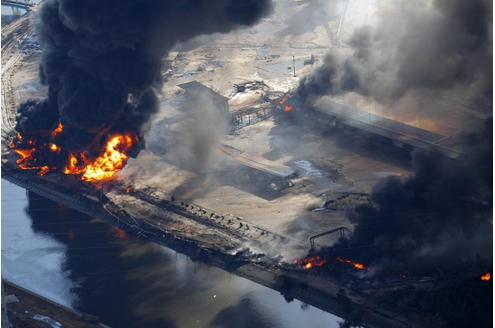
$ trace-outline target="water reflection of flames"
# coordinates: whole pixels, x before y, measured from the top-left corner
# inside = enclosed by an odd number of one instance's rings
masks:
[[[68,233],[68,237],[69,241],[74,241],[75,237],[75,235],[73,231],[74,230],[70,230]]]
[[[315,267],[320,267],[327,263],[327,260],[319,256],[311,256],[300,260],[295,260],[293,263],[300,266],[305,269],[308,270]]]
[[[111,227],[114,232],[116,237],[119,239],[126,239],[127,237],[126,231],[118,227],[113,226]]]
[[[491,274],[489,273],[487,273],[483,275],[482,274],[481,279],[483,281],[489,281],[491,278]]]
[[[84,153],[70,153],[67,158],[65,167],[61,170],[65,174],[81,175],[81,179],[87,181],[98,181],[110,179],[124,166],[128,158],[127,152],[133,145],[137,141],[137,137],[129,134],[117,134],[110,137],[105,146],[103,154],[93,160],[89,160]],[[49,172],[58,170],[60,168],[47,165],[40,165],[40,155],[48,151],[57,155],[61,155],[62,149],[54,140],[60,136],[63,131],[63,126],[61,122],[48,134],[47,131],[43,137],[42,133],[38,139],[27,139],[17,132],[15,139],[9,145],[13,152],[19,156],[15,163],[23,170],[36,170],[39,175],[43,175]],[[42,142],[47,139],[48,141]]]

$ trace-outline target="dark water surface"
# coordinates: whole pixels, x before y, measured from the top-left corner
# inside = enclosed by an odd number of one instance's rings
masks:
[[[339,318],[296,300],[289,303],[277,292],[211,266],[191,261],[188,257],[161,246],[131,237],[125,232],[31,193],[2,179],[2,277],[65,305],[81,311],[97,315],[105,323],[113,327],[233,327],[237,328],[290,327],[338,327]]]

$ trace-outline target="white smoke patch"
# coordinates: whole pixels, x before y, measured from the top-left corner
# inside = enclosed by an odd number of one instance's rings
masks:
[[[175,103],[181,108],[173,108],[169,106],[164,106],[154,122],[147,138],[148,142],[147,149],[155,154],[160,158],[179,167],[196,172],[203,173],[210,171],[219,163],[216,155],[218,146],[228,130],[228,124],[227,113],[214,102],[211,95],[205,93],[201,93],[195,97],[180,100]]]
[[[302,78],[297,93],[301,98],[310,100],[325,95],[340,95],[350,93],[356,93],[387,105],[395,105],[401,98],[411,95],[418,100],[433,97],[437,99],[449,99],[451,103],[462,102],[467,105],[476,104],[475,108],[479,111],[485,111],[490,108],[492,87],[492,68],[491,1],[479,0],[469,2],[436,0],[411,3],[407,1],[389,2],[379,7],[376,23],[356,29],[349,39],[345,40],[343,49],[333,48],[324,59],[321,65],[310,74]],[[417,107],[429,107],[433,110],[438,106],[420,102]]]
[[[284,21],[285,29],[277,33],[278,36],[290,36],[297,41],[298,36],[313,33],[317,28],[325,31],[329,38],[335,42],[337,36],[333,32],[330,28],[331,24],[337,25],[340,21],[340,17],[336,17],[338,13],[342,12],[346,2],[342,0],[333,1],[321,0],[312,0],[308,1],[301,1],[290,3],[277,2],[275,14],[279,16]],[[332,18],[336,19],[333,23]]]
[[[161,158],[151,151],[144,149],[139,154],[137,158],[130,158],[126,166],[118,173],[118,178],[130,181],[135,181],[139,180],[143,182],[147,185],[157,187],[163,185],[163,182],[166,177],[172,177],[176,174],[173,166],[167,165],[167,163],[163,162]]]
[[[243,245],[238,251],[247,250],[252,254],[263,255],[267,257],[280,263],[291,263],[295,260],[298,260],[307,256],[308,250],[308,245],[302,244],[297,238],[292,238],[288,240],[274,240],[269,243],[265,243],[261,244],[258,242],[253,240],[245,243]]]

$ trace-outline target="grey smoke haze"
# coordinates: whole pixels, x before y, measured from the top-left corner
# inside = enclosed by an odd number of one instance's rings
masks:
[[[445,265],[449,268],[469,262],[478,261],[489,266],[492,262],[492,183],[493,143],[492,121],[490,117],[478,131],[462,138],[463,154],[455,161],[435,152],[415,152],[412,156],[413,175],[409,178],[389,177],[377,183],[371,193],[372,204],[360,204],[348,216],[356,226],[353,235],[347,240],[342,240],[331,251],[346,252],[353,257],[369,263],[386,262],[402,270],[406,269],[431,270]],[[488,104],[490,116],[492,112],[492,2],[487,0],[461,1],[437,0],[421,5],[416,2],[403,1],[389,6],[378,25],[357,30],[348,42],[353,54],[345,59],[333,51],[325,57],[321,66],[302,79],[297,90],[298,99],[311,103],[323,96],[353,92],[370,97],[382,103],[390,103],[398,100],[409,92],[437,94],[443,92],[455,93],[474,103]]]
[[[88,0],[46,0],[40,9],[37,29],[43,49],[40,71],[41,82],[49,86],[48,97],[41,102],[28,101],[19,108],[16,130],[25,135],[35,134],[40,131],[50,131],[61,121],[65,127],[58,144],[67,152],[86,152],[90,157],[98,155],[109,134],[120,132],[131,132],[141,136],[151,115],[156,111],[158,103],[154,86],[160,85],[162,58],[177,42],[189,40],[197,35],[228,32],[241,27],[253,25],[272,11],[271,0],[187,0],[173,1],[151,0],[108,0],[104,1]]]
[[[290,15],[286,12],[287,8],[284,6],[278,6],[277,10],[280,15],[285,18],[284,22],[287,26],[286,28],[278,32],[277,36],[281,37],[289,34],[295,36],[303,34],[308,32],[312,32],[315,28],[321,25],[328,28],[328,23],[329,17],[336,14],[338,6],[341,4],[342,0],[335,0],[331,1],[325,0],[312,0],[299,3],[302,8],[301,8],[294,13]],[[298,4],[293,4],[291,5],[295,6]]]
[[[382,17],[377,26],[361,28],[354,33],[348,43],[352,50],[352,55],[347,58],[340,57],[335,51],[331,51],[324,59],[322,65],[311,74],[302,79],[297,90],[299,97],[312,98],[319,96],[355,92],[372,97],[381,102],[395,101],[409,91],[437,91],[455,89],[475,101],[485,100],[492,101],[492,2],[488,0],[465,1],[461,0],[435,0],[433,4],[404,1],[389,5],[387,10],[382,12]]]
[[[454,161],[438,153],[417,152],[413,156],[414,175],[404,179],[394,176],[386,178],[375,185],[371,194],[372,204],[358,205],[350,215],[351,221],[357,224],[351,239],[342,241],[336,247],[350,247],[349,252],[355,257],[371,262],[378,260],[388,260],[403,268],[429,269],[446,265],[459,265],[471,261],[492,262],[492,185],[493,181],[492,138],[492,119],[486,121],[482,130],[465,136],[467,147],[460,159]]]
[[[226,135],[229,127],[226,112],[219,108],[213,99],[211,95],[205,92],[197,92],[193,97],[181,97],[180,104],[181,107],[176,109],[179,113],[174,117],[168,117],[155,121],[148,138],[147,148],[157,154],[163,155],[168,161],[173,163],[182,168],[185,168],[197,172],[205,172],[213,169],[213,167],[219,164],[215,160],[220,142],[222,137]],[[161,110],[166,112],[168,107]]]

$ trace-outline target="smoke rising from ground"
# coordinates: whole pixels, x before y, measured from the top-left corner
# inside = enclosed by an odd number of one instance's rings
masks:
[[[50,0],[45,2],[40,10],[37,28],[43,50],[40,72],[41,81],[49,86],[48,97],[41,102],[31,101],[24,103],[19,110],[16,130],[25,135],[42,130],[50,131],[61,121],[64,126],[62,148],[68,152],[85,152],[90,156],[96,156],[110,133],[132,132],[141,136],[151,115],[157,110],[158,104],[154,86],[160,85],[162,58],[177,42],[184,41],[201,34],[225,33],[241,27],[253,25],[272,11],[270,0],[242,1],[228,0],[200,1],[192,0],[170,1],[153,0],[141,1]]]
[[[204,92],[196,92],[193,97],[185,97],[178,109],[180,118],[176,120],[169,117],[155,122],[151,132],[147,137],[148,141],[147,148],[157,154],[163,155],[169,161],[175,164],[179,167],[188,169],[197,172],[205,172],[211,170],[218,164],[215,159],[221,140],[226,134],[228,130],[228,120],[227,113],[221,110],[212,98],[211,94]],[[164,112],[168,110],[163,109]]]
[[[466,148],[460,160],[453,161],[438,153],[416,152],[413,156],[414,175],[404,179],[394,176],[386,178],[375,185],[371,194],[372,204],[363,204],[356,207],[350,215],[351,221],[357,225],[351,238],[340,242],[336,247],[349,248],[349,252],[358,258],[372,262],[378,260],[387,260],[407,268],[428,268],[451,264],[459,264],[480,260],[485,263],[491,263],[492,257],[492,119],[486,121],[482,131],[465,136],[470,147]]]
[[[323,96],[354,92],[386,104],[397,101],[408,93],[438,95],[444,92],[463,98],[476,105],[481,104],[492,112],[492,2],[487,0],[461,1],[436,0],[422,5],[405,1],[388,5],[378,26],[358,28],[348,42],[353,54],[345,58],[333,51],[324,58],[322,65],[301,80],[296,92],[300,100],[311,103]],[[462,155],[454,161],[437,152],[414,152],[412,164],[414,173],[410,178],[389,177],[376,184],[371,194],[372,204],[359,205],[348,215],[356,225],[354,233],[348,240],[341,240],[332,250],[349,252],[351,256],[369,263],[383,262],[401,269],[433,269],[443,265],[460,264],[478,261],[489,265],[492,261],[492,121],[490,118],[477,132],[467,135],[461,140],[464,145]]]
[[[277,11],[280,16],[284,18],[284,23],[287,27],[276,33],[279,38],[287,35],[297,36],[306,33],[314,31],[315,28],[321,25],[323,25],[327,30],[329,18],[337,12],[337,8],[342,4],[342,0],[326,1],[328,0],[313,0],[300,2],[301,8],[294,13],[288,14],[286,6],[281,5],[277,6]],[[332,32],[326,31],[331,35],[332,35]]]
[[[303,78],[297,90],[299,96],[308,99],[320,96],[354,92],[371,97],[381,102],[390,102],[398,99],[410,91],[429,91],[455,90],[473,101],[487,100],[491,103],[492,91],[492,2],[487,0],[461,1],[435,0],[433,4],[425,2],[421,5],[405,1],[389,5],[382,13],[382,18],[377,26],[360,28],[354,33],[348,43],[353,53],[347,58],[342,58],[333,50],[324,59],[322,65],[311,74]]]

